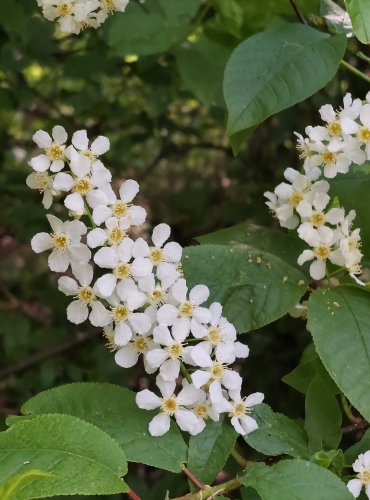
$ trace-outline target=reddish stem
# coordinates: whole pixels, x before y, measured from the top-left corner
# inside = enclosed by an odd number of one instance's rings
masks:
[[[128,497],[133,500],[141,500],[141,499],[134,491],[130,489],[127,494],[128,494]]]
[[[201,490],[205,490],[206,488],[206,486],[193,475],[185,466],[186,465],[181,465],[181,467],[184,473],[188,478],[197,488]]]

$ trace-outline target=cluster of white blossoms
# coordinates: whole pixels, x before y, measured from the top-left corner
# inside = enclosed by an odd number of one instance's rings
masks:
[[[106,21],[107,17],[115,11],[124,12],[130,0],[37,0],[38,5],[42,7],[42,11],[45,18],[51,21],[57,20],[61,31],[67,33],[79,34],[82,29],[89,28],[97,28]]]
[[[43,152],[28,162],[34,171],[26,179],[30,188],[39,190],[43,195],[43,204],[46,209],[51,207],[54,196],[61,196],[68,211],[69,220],[63,221],[53,215],[47,215],[51,231],[35,234],[30,244],[36,253],[49,251],[48,263],[52,271],[66,274],[58,279],[58,289],[72,299],[67,309],[67,318],[77,325],[88,319],[92,325],[104,328],[104,334],[119,366],[127,368],[134,366],[142,358],[145,371],[149,374],[157,373],[156,382],[160,396],[146,389],[137,394],[136,400],[139,407],[148,410],[159,409],[159,414],[152,419],[148,430],[154,436],[160,436],[169,430],[172,416],[181,429],[195,435],[202,431],[207,419],[219,420],[221,414],[227,412],[236,431],[244,435],[257,429],[257,422],[249,415],[253,406],[262,402],[264,394],[256,393],[245,398],[241,396],[242,378],[231,366],[237,358],[247,358],[249,348],[237,340],[235,327],[222,315],[222,304],[212,303],[208,308],[202,305],[208,300],[210,292],[206,285],[198,284],[189,291],[181,269],[182,248],[178,243],[169,241],[171,230],[164,222],[153,229],[150,243],[140,236],[134,240],[130,236],[130,229],[142,225],[146,218],[146,209],[132,203],[140,188],[135,180],[125,180],[116,194],[112,188],[110,172],[99,159],[110,147],[108,138],[101,136],[90,143],[85,130],[74,132],[69,145],[67,133],[62,126],[54,126],[51,135],[39,130],[32,138]]]
[[[362,259],[360,229],[352,229],[352,224],[356,214],[354,210],[346,214],[344,208],[336,206],[329,194],[330,184],[325,178],[333,178],[339,173],[344,174],[348,172],[351,164],[360,165],[370,158],[370,93],[367,93],[365,104],[359,99],[353,100],[349,93],[344,98],[343,107],[336,112],[331,105],[325,105],[320,108],[320,114],[325,126],[306,127],[307,138],[298,134],[298,148],[304,161],[303,173],[288,167],[284,173],[286,181],[279,184],[273,192],[266,192],[267,204],[283,228],[297,229],[298,235],[310,248],[304,250],[298,258],[298,265],[311,261],[310,274],[313,279],[320,280],[326,276],[327,261],[348,271],[358,284],[364,285],[356,276],[362,273],[361,263]]]
[[[365,489],[365,493],[368,499],[370,499],[370,450],[363,453],[365,454],[360,454],[353,464],[352,466],[353,470],[357,473],[357,477],[355,479],[351,479],[347,484],[348,489],[355,498],[359,497],[363,486]]]

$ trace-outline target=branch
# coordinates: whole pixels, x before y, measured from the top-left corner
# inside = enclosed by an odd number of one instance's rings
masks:
[[[342,432],[345,433],[349,433],[364,429],[367,429],[370,425],[369,423],[363,420],[364,421],[357,422],[355,423],[342,428]]]
[[[241,488],[241,481],[237,476],[236,478],[221,484],[211,487],[205,489],[193,494],[190,493],[184,496],[174,498],[173,500],[205,500],[209,498],[213,498],[219,494],[226,492],[232,491]]]
[[[198,489],[202,490],[206,490],[206,486],[194,476],[186,466],[182,464],[181,467],[184,473],[188,478]]]
[[[290,0],[292,7],[293,8],[300,23],[307,25],[308,24],[305,18],[297,5],[295,0]]]

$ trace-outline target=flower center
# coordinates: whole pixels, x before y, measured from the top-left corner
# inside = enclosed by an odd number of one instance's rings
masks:
[[[83,178],[76,180],[74,186],[74,191],[82,195],[86,195],[92,188],[92,185],[90,179],[86,178]]]
[[[134,347],[139,353],[143,353],[147,351],[149,347],[148,344],[147,340],[146,338],[142,336],[139,336],[134,340],[133,345],[134,343]]]
[[[210,342],[215,345],[219,343],[221,339],[221,335],[220,331],[217,327],[213,326],[211,326],[208,330],[208,335],[207,337]]]
[[[337,136],[341,135],[342,131],[342,129],[339,121],[336,120],[328,125],[327,128],[328,131],[331,136]]]
[[[108,240],[111,245],[115,245],[121,243],[126,234],[124,230],[118,227],[116,227],[110,231],[108,238]]]
[[[221,363],[215,362],[211,368],[211,372],[213,379],[217,380],[221,379],[224,373],[224,369]]]
[[[64,148],[63,148],[56,144],[52,144],[46,151],[47,156],[52,160],[60,160],[64,155]]]
[[[71,11],[71,6],[67,3],[62,3],[58,5],[57,8],[59,15],[64,16],[68,15]]]
[[[130,275],[131,269],[129,264],[125,263],[120,263],[114,271],[115,276],[119,279],[121,279],[121,280],[126,278]]]
[[[204,403],[199,403],[194,409],[195,414],[199,417],[203,419],[207,419],[208,417],[208,408],[206,404]]]
[[[95,300],[95,296],[91,287],[84,287],[79,289],[78,298],[83,302],[86,304],[88,304]]]
[[[232,412],[232,416],[239,418],[246,414],[246,408],[244,403],[242,402],[241,402],[234,403],[234,404]]]
[[[368,143],[370,140],[370,129],[366,127],[362,127],[359,132],[358,135],[358,137],[361,143]]]
[[[38,184],[40,191],[42,191],[46,190],[49,186],[49,174],[46,172],[39,172],[35,173],[36,177],[35,177]]]
[[[322,226],[325,222],[325,214],[322,212],[313,212],[313,213],[310,218],[310,220],[313,226],[317,227]]]
[[[150,301],[155,304],[161,303],[163,300],[165,296],[164,292],[159,288],[157,288],[151,292],[150,295]]]
[[[54,248],[62,252],[66,250],[69,247],[70,241],[69,237],[66,234],[62,233],[54,233],[52,236],[53,240],[53,244]]]
[[[153,264],[156,265],[157,265],[162,262],[163,254],[163,252],[161,248],[153,247],[150,252],[150,258]]]
[[[122,305],[119,305],[113,308],[113,316],[115,320],[119,322],[127,320],[129,316],[129,310],[126,306]]]
[[[326,245],[319,245],[319,246],[314,248],[313,251],[315,256],[320,260],[326,260],[330,253],[330,247]]]
[[[103,329],[103,337],[104,337],[106,341],[105,346],[112,352],[116,351],[119,347],[117,345],[114,341],[115,334],[114,329],[110,326],[108,326]]]
[[[182,345],[179,343],[174,343],[172,344],[166,348],[166,350],[172,359],[177,359],[181,356],[182,352]]]
[[[183,302],[185,303],[180,304],[178,308],[181,316],[187,317],[191,317],[193,312],[193,306],[189,301]]]
[[[303,195],[302,194],[298,192],[294,192],[291,196],[289,200],[289,203],[295,207],[302,201],[303,197]]]
[[[127,214],[127,206],[124,202],[120,201],[117,201],[112,207],[112,212],[115,217],[120,218]]]
[[[323,163],[328,164],[330,164],[335,163],[336,159],[336,154],[327,150],[328,151],[323,152],[322,155]]]
[[[172,417],[178,408],[178,404],[174,395],[171,396],[162,399],[161,409],[168,415]]]
[[[364,485],[369,485],[370,483],[370,472],[369,470],[365,470],[365,471],[360,472],[357,477],[359,478]]]
[[[96,156],[89,150],[86,150],[81,153],[86,157],[92,162],[96,160]],[[88,22],[87,25],[88,27]]]
[[[109,12],[111,12],[115,10],[115,5],[114,0],[103,0],[103,7]]]

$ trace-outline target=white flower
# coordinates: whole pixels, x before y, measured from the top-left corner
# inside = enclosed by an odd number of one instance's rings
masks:
[[[152,273],[145,277],[138,279],[138,285],[139,289],[146,293],[150,304],[160,307],[166,302],[168,294],[168,288],[173,285],[176,280],[178,280],[181,275],[175,266],[163,263],[160,267],[160,269],[157,268],[156,276]],[[159,281],[155,281],[157,276]],[[135,260],[141,260],[139,258]]]
[[[88,159],[90,163],[94,163],[98,158],[100,156],[107,152],[110,148],[110,143],[108,138],[104,136],[100,136],[93,141],[89,148],[89,141],[86,130],[79,130],[74,133],[72,137],[72,144],[79,154],[83,156]]]
[[[108,12],[109,13],[116,10],[117,11],[124,12],[129,2],[129,0],[101,0],[101,5],[103,10]]]
[[[152,322],[148,314],[136,311],[146,304],[146,296],[139,291],[132,279],[128,279],[117,284],[116,293],[107,299],[111,306],[110,321],[114,323],[114,330],[115,334],[114,341],[117,346],[124,346],[131,340],[134,334],[142,335],[147,333],[152,326]]]
[[[122,218],[118,219],[115,217],[110,217],[105,223],[106,229],[96,228],[90,231],[87,236],[87,243],[90,248],[95,248],[107,244],[114,247],[119,245],[123,242],[127,235],[126,231],[130,228],[129,221]],[[134,254],[135,258],[138,256]]]
[[[96,290],[90,286],[93,278],[93,269],[91,265],[87,264],[82,264],[78,265],[72,265],[72,271],[79,282],[67,276],[62,276],[58,281],[58,289],[68,296],[73,296],[77,299],[70,303],[67,309],[67,318],[71,323],[79,324],[85,321],[89,317],[90,322],[95,326],[105,326],[109,320],[106,310],[96,295]],[[92,310],[89,316],[89,306]]]
[[[232,405],[232,408],[229,414],[231,418],[231,422],[236,432],[242,435],[246,435],[252,432],[258,428],[256,420],[249,416],[250,410],[252,407],[263,402],[264,396],[262,393],[254,393],[243,399],[239,396],[231,401]]]
[[[133,255],[136,257],[149,257],[155,266],[159,266],[163,263],[179,264],[182,256],[182,248],[178,243],[174,242],[164,243],[169,239],[171,231],[170,227],[166,224],[163,223],[158,225],[153,229],[152,238],[152,242],[154,243],[154,247],[150,247],[143,238],[138,238],[135,243],[133,251]]]
[[[186,407],[194,404],[198,398],[198,390],[192,385],[187,385],[180,391],[178,395],[173,394],[177,383],[173,382],[165,382],[159,377],[157,377],[157,383],[162,395],[162,399],[154,393],[146,389],[136,394],[136,402],[139,408],[149,410],[160,408],[160,413],[152,419],[149,425],[149,431],[152,436],[160,436],[166,433],[170,428],[170,420],[173,416],[181,430],[188,432],[192,435],[197,435],[204,429],[205,425],[204,420],[196,415],[193,411],[186,408]]]
[[[154,328],[153,333],[153,338],[156,343],[165,347],[151,350],[147,356],[147,361],[149,366],[154,369],[160,368],[160,374],[164,381],[173,381],[179,376],[180,368],[180,360],[182,359],[184,348],[183,344],[189,333],[186,323],[181,318],[174,323],[170,332],[166,325],[161,324]]]
[[[158,310],[157,317],[158,322],[169,326],[173,325],[178,318],[184,318],[187,324],[188,331],[191,331],[195,338],[201,338],[206,335],[207,330],[204,324],[209,322],[211,315],[208,309],[199,306],[209,298],[209,289],[204,285],[197,285],[191,290],[187,300],[187,294],[188,290],[185,279],[179,279],[171,288],[171,294],[176,305],[170,304],[165,304]]]
[[[221,386],[230,391],[235,391],[240,390],[242,383],[242,378],[237,372],[229,368],[217,360],[212,360],[209,355],[202,358],[199,356],[197,360],[199,366],[206,368],[205,370],[197,370],[190,376],[195,387],[200,388],[211,382],[210,386],[219,386],[220,389]]]
[[[306,234],[306,240],[309,245],[313,247],[312,250],[304,250],[297,260],[298,264],[302,265],[306,262],[314,259],[314,262],[310,266],[310,276],[316,280],[319,280],[325,277],[326,265],[327,258],[335,264],[335,255],[333,246],[337,243],[337,236],[335,232],[326,226],[318,228],[316,231]]]
[[[353,464],[352,466],[354,471],[358,473],[356,479],[352,479],[346,484],[349,490],[356,499],[359,495],[363,486],[365,487],[365,493],[368,499],[370,499],[370,451],[368,451],[363,454],[360,454]]]
[[[214,421],[219,421],[220,414],[215,408],[212,402],[209,397],[209,394],[205,391],[199,389],[199,396],[197,401],[195,405],[191,409],[198,417],[204,420],[208,420],[209,418]],[[183,382],[184,383],[186,382],[185,378]]]
[[[77,220],[63,222],[53,215],[47,215],[50,224],[53,232],[49,234],[47,233],[39,233],[34,236],[31,241],[32,248],[36,253],[40,253],[46,250],[53,249],[52,253],[49,256],[48,261],[50,269],[55,272],[65,272],[71,262],[81,263],[85,263],[89,261],[91,257],[91,253],[88,247],[80,242],[82,235],[86,234],[87,230],[86,226],[81,222]]]
[[[58,172],[63,169],[65,156],[65,143],[68,137],[64,128],[58,125],[53,127],[52,132],[52,137],[46,132],[42,130],[37,131],[33,136],[33,141],[37,144],[40,149],[44,149],[44,153],[33,158],[29,161],[29,165],[37,172],[44,172],[49,169],[53,172]]]
[[[158,346],[153,340],[149,332],[138,335],[134,335],[131,341],[123,347],[118,350],[115,355],[115,360],[118,365],[125,368],[130,368],[136,364],[141,354],[143,355],[144,366],[147,373],[150,374],[156,371],[156,369],[151,367],[147,360],[148,353],[152,352],[152,350],[157,348]]]
[[[119,190],[119,198],[117,198],[115,194],[111,192],[108,193],[103,190],[100,190],[102,197],[102,202],[94,207],[93,214],[93,219],[96,224],[100,225],[110,217],[123,218],[128,219],[130,226],[137,226],[144,223],[146,216],[146,212],[143,207],[132,205],[131,202],[135,197],[139,190],[139,184],[133,180],[128,180],[123,182]]]
[[[26,182],[27,186],[38,191],[43,194],[42,203],[45,209],[49,209],[51,207],[53,200],[53,196],[57,194],[53,187],[53,177],[49,175],[47,171],[43,172],[34,172],[28,175]]]
[[[132,248],[135,242],[131,239],[127,237],[118,246],[112,247],[103,247],[94,255],[94,260],[98,267],[112,269],[112,272],[104,275],[99,278],[96,283],[96,288],[103,297],[107,297],[111,296],[117,284],[117,280],[124,280],[132,276],[136,280],[150,275],[153,266],[150,260],[145,258],[132,259]]]

